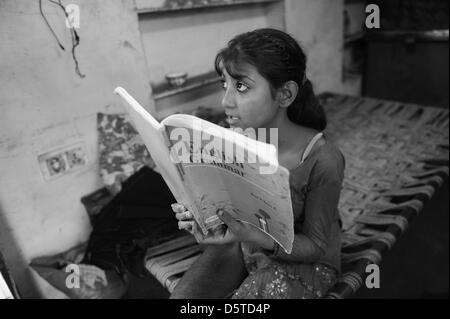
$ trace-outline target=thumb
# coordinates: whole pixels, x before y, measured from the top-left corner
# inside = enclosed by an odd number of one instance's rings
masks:
[[[233,233],[237,233],[240,228],[240,222],[238,221],[234,218],[228,213],[222,210],[219,210],[218,213],[219,218],[228,226]]]

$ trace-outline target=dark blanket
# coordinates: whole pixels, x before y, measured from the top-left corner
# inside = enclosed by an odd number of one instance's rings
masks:
[[[93,230],[90,236],[83,263],[95,265],[106,270],[115,268],[120,274],[127,270],[138,276],[144,276],[147,272],[144,266],[144,256],[147,248],[175,237],[179,234],[176,220],[170,205],[176,201],[161,176],[148,167],[143,167],[123,184],[122,190],[96,215]]]

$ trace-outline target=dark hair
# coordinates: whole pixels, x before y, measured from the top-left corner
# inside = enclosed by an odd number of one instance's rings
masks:
[[[295,81],[299,87],[299,91],[296,98],[287,110],[288,118],[294,123],[321,131],[325,129],[327,123],[325,114],[314,93],[312,83],[305,78],[306,60],[306,56],[297,41],[285,32],[276,29],[264,28],[241,34],[229,41],[227,47],[219,51],[215,59],[215,69],[220,76],[222,71],[219,65],[222,61],[224,67],[231,76],[236,78],[239,70],[239,66],[245,63],[253,65],[264,78],[270,83],[273,96],[276,89],[280,88],[288,81]]]

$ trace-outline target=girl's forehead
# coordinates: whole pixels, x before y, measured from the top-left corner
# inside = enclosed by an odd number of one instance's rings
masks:
[[[226,68],[223,61],[221,61],[219,65],[220,68],[223,74],[223,75],[231,77],[237,79],[241,79],[245,77],[253,80],[257,80],[257,79],[262,77],[259,73],[256,67],[248,63],[243,62],[238,64],[234,63],[229,64]]]

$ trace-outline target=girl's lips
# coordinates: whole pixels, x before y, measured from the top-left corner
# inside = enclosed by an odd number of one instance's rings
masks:
[[[226,120],[229,125],[234,125],[240,121],[239,117],[234,116],[230,116],[228,114]]]

